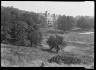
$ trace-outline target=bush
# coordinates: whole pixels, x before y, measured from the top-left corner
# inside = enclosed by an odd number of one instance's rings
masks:
[[[47,44],[48,44],[50,48],[51,44],[52,46],[55,41],[55,37],[53,36],[49,36],[51,37],[47,40]]]
[[[58,55],[56,56],[55,56],[48,60],[49,64],[50,63],[54,62],[59,64],[61,63],[68,64],[80,64],[81,62],[81,60],[75,57],[69,56],[64,56]]]
[[[56,35],[57,36],[50,36],[50,37],[47,41],[48,46],[49,44],[50,49],[53,48],[55,48],[57,51],[57,53],[60,48],[59,46],[63,45],[64,48],[66,46],[66,42],[64,41],[63,43],[63,40],[64,38],[60,36]]]

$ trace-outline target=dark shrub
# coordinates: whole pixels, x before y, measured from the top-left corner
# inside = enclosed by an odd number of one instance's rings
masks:
[[[51,44],[52,46],[55,40],[55,37],[53,36],[49,36],[51,37],[47,40],[47,44],[48,44],[50,48]]]
[[[64,40],[63,42],[63,37],[57,35],[55,36],[50,36],[50,37],[47,41],[48,46],[49,44],[50,50],[54,48],[57,50],[58,53],[59,48],[60,50],[59,46],[63,45],[64,48],[66,46],[66,42]]]
[[[60,64],[60,63],[69,64],[80,64],[81,62],[81,60],[75,57],[69,56],[62,56],[58,55],[54,57],[53,57],[47,61],[50,63],[53,62]]]

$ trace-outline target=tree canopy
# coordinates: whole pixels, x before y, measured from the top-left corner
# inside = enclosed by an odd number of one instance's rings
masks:
[[[74,28],[76,22],[74,18],[75,17],[70,16],[66,16],[64,15],[62,16],[61,16],[58,18],[56,24],[57,22],[57,28],[64,31],[64,32],[67,31],[72,30],[70,29]]]
[[[77,27],[84,29],[82,30],[94,28],[94,18],[91,18],[87,16],[83,17],[85,16],[81,17],[82,18],[78,19],[77,23]]]
[[[42,21],[38,18],[38,14],[33,12],[29,12],[27,11],[21,10],[11,7],[5,7],[1,6],[1,43],[5,43],[17,45],[26,46],[32,46],[34,44],[36,45],[40,43],[42,38],[42,35],[40,31],[39,30],[39,26],[37,25],[40,25],[40,21]]]

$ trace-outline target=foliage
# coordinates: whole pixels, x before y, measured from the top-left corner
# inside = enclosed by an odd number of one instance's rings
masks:
[[[63,15],[64,16],[59,16],[59,17],[55,23],[56,24],[58,29],[65,31],[63,32],[69,31],[74,28],[77,27],[81,28],[83,30],[94,29],[94,17],[88,16],[76,16],[75,18],[71,16],[67,16]]]
[[[64,31],[65,32],[66,31],[70,31],[73,27],[74,29],[74,27],[76,23],[75,19],[71,16],[67,16],[63,15],[64,16],[60,16],[57,20],[56,25],[57,23],[57,28]]]
[[[82,30],[94,28],[94,19],[87,16],[83,17],[85,16],[81,17],[82,18],[78,19],[77,23],[77,27],[84,29]]]
[[[31,43],[36,45],[40,43],[42,38],[41,32],[39,30],[39,26],[38,26],[40,21],[37,14],[33,12],[29,12],[21,10],[11,7],[3,7],[2,5],[1,9],[2,7],[1,12],[1,43],[3,43],[8,42],[6,43],[11,44],[23,46],[32,46]]]
[[[49,45],[50,48],[52,45],[55,45],[55,38],[56,40],[55,36],[49,36],[51,37],[47,40],[47,44]]]
[[[67,46],[66,42],[64,41],[64,37],[56,35],[57,40],[57,44],[64,46],[63,47]]]
[[[55,55],[57,56],[55,56],[48,60],[48,62],[51,62],[49,63],[54,62],[55,62],[59,64],[61,63],[68,64],[80,64],[81,62],[81,60],[75,57],[69,56]]]
[[[46,17],[41,15],[42,14],[38,14],[39,18],[40,22],[39,20],[40,24],[40,27],[46,27],[47,26]]]
[[[61,46],[65,47],[66,45],[65,41],[63,41],[63,37],[61,37],[57,35],[56,34],[56,38],[55,36],[50,36],[50,37],[47,41],[47,43],[51,49],[53,47],[57,50],[58,50],[61,48],[59,47],[56,49],[57,46]]]
[[[30,40],[31,44],[29,45],[33,46],[31,45],[36,45],[40,44],[42,39],[42,35],[40,31],[39,31],[34,28],[33,30],[30,26],[28,29],[28,40]]]

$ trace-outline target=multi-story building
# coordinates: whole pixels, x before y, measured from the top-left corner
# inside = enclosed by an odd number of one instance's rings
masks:
[[[45,13],[39,13],[44,16],[45,16],[47,24],[49,25],[47,26],[53,26],[54,25],[54,21],[56,21],[57,20],[59,15],[53,14],[48,13],[48,11],[45,11]]]
[[[55,14],[51,14],[46,11],[45,14],[46,12],[46,19],[48,26],[53,26],[54,25],[54,21],[56,21],[58,17],[59,16]]]

